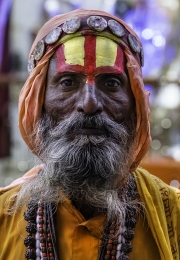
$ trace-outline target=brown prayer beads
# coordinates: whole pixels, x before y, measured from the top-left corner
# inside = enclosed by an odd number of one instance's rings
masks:
[[[134,237],[134,233],[132,230],[136,225],[136,215],[137,207],[130,203],[133,200],[139,201],[139,197],[134,177],[135,176],[131,175],[129,181],[123,188],[119,193],[119,198],[121,201],[126,203],[125,205],[122,219],[121,223],[117,223],[113,221],[109,224],[107,229],[105,233],[105,238],[99,260],[130,260],[128,255],[132,250],[132,246],[130,242]],[[52,204],[50,210],[48,207],[48,203],[43,203],[41,200],[36,206],[30,202],[27,205],[27,210],[24,214],[25,220],[29,222],[26,227],[26,231],[28,232],[28,236],[24,239],[24,243],[27,248],[25,256],[27,260],[58,260],[56,252],[54,246],[54,239],[52,231],[54,228],[52,218]]]

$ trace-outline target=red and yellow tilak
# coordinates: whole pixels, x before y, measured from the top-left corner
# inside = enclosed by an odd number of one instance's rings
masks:
[[[95,76],[101,73],[114,73],[123,74],[125,65],[124,62],[124,54],[122,48],[113,41],[108,38],[97,36],[87,35],[89,36],[81,36],[73,38],[69,40],[59,47],[56,52],[57,62],[57,72],[60,73],[64,72],[69,71],[82,73],[88,76],[88,83],[91,84]]]

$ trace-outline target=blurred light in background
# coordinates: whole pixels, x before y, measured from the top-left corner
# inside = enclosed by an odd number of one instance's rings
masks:
[[[166,1],[164,0],[160,0],[161,5],[168,8],[172,10],[177,10],[179,7],[179,1],[177,0]]]
[[[129,10],[122,15],[122,18],[133,28],[140,38],[144,47],[145,64],[143,68],[143,76],[149,76],[153,75],[158,76],[161,74],[162,67],[167,61],[165,58],[164,52],[166,47],[166,38],[168,38],[170,31],[170,24],[169,17],[166,11],[161,8],[157,8],[160,6],[156,0],[147,0],[145,1],[137,1],[134,9]],[[171,55],[175,55],[173,51],[171,51]]]
[[[8,178],[5,178],[4,183],[5,187],[6,186],[10,184],[14,181],[14,178],[10,177],[6,177]]]
[[[155,116],[157,119],[161,119],[165,117],[166,113],[167,113],[166,110],[162,109],[164,108],[158,107],[156,109]]]
[[[46,0],[44,4],[44,9],[47,14],[48,14],[49,18],[50,18],[61,13],[60,2],[61,1],[55,0]]]
[[[180,144],[177,145],[173,146],[169,149],[169,151],[170,153],[175,160],[180,161]]]
[[[180,87],[176,84],[172,84],[174,83],[161,87],[161,90],[157,96],[155,101],[155,105],[165,108],[170,109],[174,109],[180,106]]]
[[[172,123],[170,119],[168,118],[164,118],[161,122],[161,126],[166,129],[170,128],[172,125]]]
[[[168,146],[163,146],[161,149],[161,154],[164,156],[169,156],[170,154],[169,149],[171,148]]]
[[[156,150],[160,149],[161,145],[161,142],[158,140],[156,139],[152,141],[151,144],[152,149]]]
[[[159,125],[154,125],[154,129],[155,135],[160,135],[163,131],[162,127]]]
[[[153,36],[153,30],[149,28],[147,28],[143,30],[141,36],[142,34],[142,37],[146,40],[148,40],[152,38]]]
[[[27,171],[29,167],[27,162],[23,161],[20,161],[18,164],[18,169],[22,172],[23,172]]]
[[[178,180],[173,180],[170,182],[170,186],[177,188],[179,188],[180,184]]]
[[[114,13],[115,8],[116,0],[110,0],[112,1],[106,0],[104,0],[103,6],[103,10],[112,14]]]
[[[164,47],[166,42],[165,38],[158,30],[158,35],[153,36],[152,41],[153,45],[157,47]],[[157,33],[156,31],[155,33]]]

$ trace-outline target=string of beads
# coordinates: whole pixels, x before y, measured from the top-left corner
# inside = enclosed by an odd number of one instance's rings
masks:
[[[129,256],[128,255],[132,250],[132,246],[130,241],[134,238],[135,235],[133,230],[131,229],[135,228],[136,224],[137,206],[132,203],[133,201],[137,203],[140,200],[135,180],[134,175],[131,175],[128,182],[126,184],[121,190],[119,193],[119,198],[123,203],[124,201],[124,209],[122,209],[122,218],[121,223],[117,224],[114,220],[112,222],[108,229],[108,236],[105,253],[103,260],[129,260]]]
[[[55,260],[54,255],[54,251],[52,241],[50,225],[50,221],[46,206],[46,204],[41,201],[39,201],[38,205],[32,207],[32,202],[27,205],[28,209],[27,210],[24,214],[24,218],[28,221],[28,225],[26,226],[26,230],[28,234],[27,238],[24,239],[24,243],[27,247],[26,253],[25,255],[26,259],[31,260]],[[29,229],[30,225],[33,228]]]
[[[129,180],[119,193],[119,198],[125,205],[122,210],[122,218],[121,223],[117,223],[113,220],[109,223],[105,233],[104,240],[102,243],[102,247],[99,260],[130,260],[128,255],[132,250],[132,246],[130,241],[134,238],[134,231],[132,230],[136,225],[137,206],[133,202],[139,201],[139,195],[137,189],[135,180],[134,175],[131,175]],[[27,209],[24,213],[24,218],[28,223],[26,227],[26,230],[28,233],[27,237],[24,239],[24,243],[27,248],[25,255],[26,260],[58,260],[56,256],[57,255],[54,246],[53,239],[55,234],[52,234],[54,229],[53,222],[51,219],[52,215],[49,208],[46,203],[45,203],[40,200],[36,206],[32,200],[27,203]]]

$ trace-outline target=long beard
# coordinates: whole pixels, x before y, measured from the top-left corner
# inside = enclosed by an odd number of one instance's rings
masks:
[[[109,216],[116,215],[118,211],[122,210],[122,206],[119,202],[117,191],[122,187],[129,177],[130,173],[129,168],[133,152],[133,143],[135,131],[135,123],[136,119],[134,114],[128,124],[119,124],[111,120],[100,115],[92,116],[86,116],[80,115],[63,120],[60,124],[55,124],[51,118],[44,114],[33,134],[37,141],[35,153],[39,155],[40,160],[44,163],[44,168],[39,174],[37,178],[24,184],[18,195],[16,204],[18,209],[24,202],[24,200],[30,197],[36,202],[41,198],[45,201],[50,201],[56,203],[62,202],[67,198],[84,203],[102,210],[106,210]],[[85,135],[77,134],[78,130],[87,127],[97,128],[103,131],[104,135]]]

